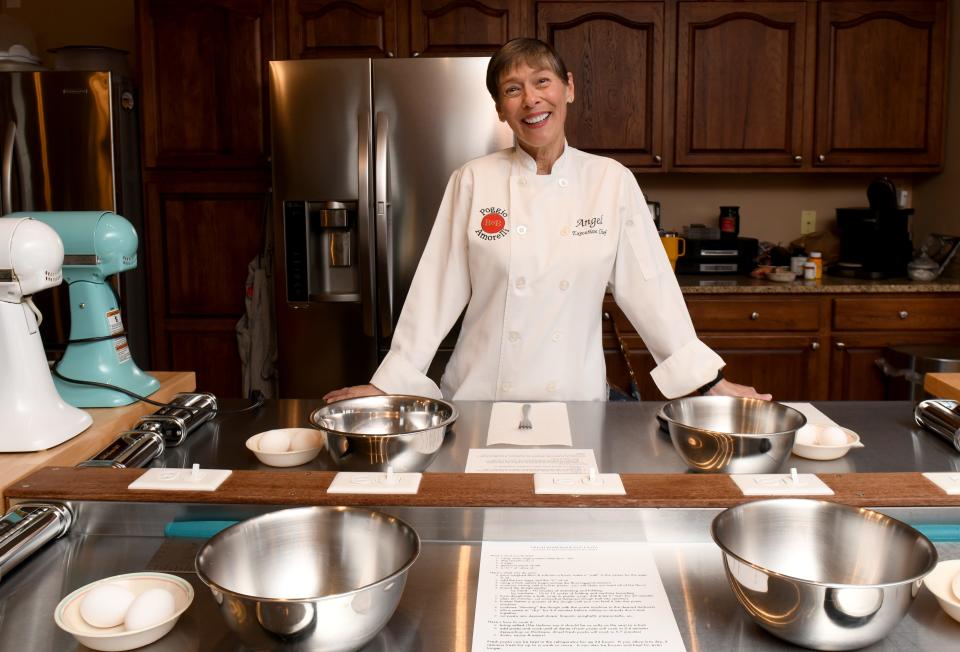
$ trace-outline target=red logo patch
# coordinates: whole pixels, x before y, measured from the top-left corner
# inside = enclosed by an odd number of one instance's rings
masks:
[[[491,214],[484,216],[481,222],[481,227],[483,231],[489,234],[496,234],[503,230],[505,225],[505,221],[503,217],[497,214]]]

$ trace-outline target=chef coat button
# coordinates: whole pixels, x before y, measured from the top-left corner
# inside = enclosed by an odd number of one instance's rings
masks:
[[[522,289],[524,288],[526,284],[525,277],[520,276],[522,277],[517,278],[515,282],[515,287],[518,289]]]
[[[527,227],[524,225],[521,225],[517,226],[516,230],[519,235],[524,235],[527,231]]]
[[[510,331],[509,334],[509,341],[512,342],[518,342],[520,339],[520,334],[516,331]]]
[[[551,338],[554,342],[558,342],[561,338],[561,336],[560,332],[554,332]]]
[[[526,185],[527,181],[525,177],[520,177],[518,180],[519,185]]]
[[[627,220],[626,222],[626,226],[633,226],[634,223],[633,220]]]
[[[547,392],[552,393],[556,391],[557,387],[556,383],[551,381],[546,386],[546,388]]]
[[[568,181],[564,178],[559,178],[558,181],[559,186],[563,187],[567,187],[568,185]]]
[[[569,233],[569,228],[567,227],[562,227],[560,232],[562,236],[567,236]]]
[[[501,386],[502,390],[506,392],[510,392],[513,388],[512,383],[508,382],[504,382]]]
[[[568,281],[564,280],[562,280],[559,285],[559,288],[564,291],[568,289],[570,285]]]

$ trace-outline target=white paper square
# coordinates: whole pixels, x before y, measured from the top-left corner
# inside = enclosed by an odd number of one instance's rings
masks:
[[[231,470],[211,469],[151,468],[128,486],[129,490],[210,491],[215,491],[232,472]]]
[[[960,473],[942,472],[928,472],[921,474],[949,495],[960,495]]]
[[[603,474],[598,474],[591,480],[589,474],[547,474],[539,473],[534,475],[535,494],[591,495],[622,495],[626,494],[620,475],[615,473]]]
[[[795,484],[790,474],[731,474],[731,479],[738,485],[744,496],[792,496],[815,495],[834,495],[833,491],[814,474],[798,474]]]
[[[489,448],[485,449],[469,449],[467,459],[465,473],[573,473],[584,474],[597,467],[594,451],[590,449],[566,449],[544,448],[538,449]]]
[[[496,402],[492,407],[486,445],[503,444],[510,444],[530,446],[541,446],[552,445],[573,446],[566,404],[558,402],[527,403],[530,407],[528,418],[534,427],[522,430],[518,427],[523,414],[522,409],[524,403]]]
[[[377,472],[338,472],[327,489],[327,493],[340,494],[402,494],[409,495],[418,493],[422,473],[395,473],[389,478],[387,473]]]

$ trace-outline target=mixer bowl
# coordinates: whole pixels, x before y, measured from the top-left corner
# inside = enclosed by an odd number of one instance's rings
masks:
[[[677,398],[661,407],[659,416],[666,422],[674,448],[690,469],[697,472],[744,473],[771,473],[777,471],[792,449],[796,433],[806,422],[806,417],[799,411],[775,402],[748,398],[715,396]]]
[[[931,541],[912,528],[879,512],[822,501],[801,499],[776,499],[751,502],[728,509],[714,519],[711,528],[712,538],[722,550],[726,574],[737,600],[757,624],[782,639],[816,650],[850,650],[865,646],[884,638],[906,613],[919,590],[922,578],[935,568],[938,555]]]
[[[375,511],[343,507],[308,507],[277,511],[252,518],[219,532],[203,546],[196,557],[196,570],[201,580],[208,585],[229,627],[251,648],[303,652],[347,652],[360,649],[387,624],[399,603],[409,569],[420,552],[420,539],[414,530],[402,521]]]
[[[325,433],[329,453],[339,468],[351,471],[386,471],[389,465],[396,472],[417,472],[425,470],[436,456],[444,440],[446,429],[460,416],[455,406],[445,401],[429,398],[399,395],[384,395],[348,399],[330,404],[315,410],[310,417],[310,423]]]

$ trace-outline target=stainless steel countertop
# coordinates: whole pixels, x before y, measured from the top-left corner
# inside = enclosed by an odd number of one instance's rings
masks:
[[[831,461],[814,461],[791,456],[784,465],[785,470],[793,465],[801,472],[839,473],[864,472],[960,471],[960,454],[943,440],[913,424],[911,403],[906,402],[813,402],[815,406],[838,423],[855,431],[861,436],[865,448],[852,450],[843,458]],[[593,448],[601,472],[634,473],[683,473],[687,470],[674,450],[665,432],[659,430],[655,415],[662,402],[572,402],[567,404],[574,448]],[[205,468],[254,469],[282,472],[289,470],[337,470],[325,450],[311,463],[291,469],[279,469],[261,464],[243,444],[249,436],[272,428],[309,426],[308,415],[323,402],[315,400],[271,400],[255,413],[221,417],[199,429],[180,447],[169,449],[153,465],[186,468],[197,462]],[[463,472],[469,448],[484,448],[492,402],[457,402],[461,414],[428,472]],[[231,409],[243,405],[241,401],[227,401],[224,408]]]
[[[646,541],[652,550],[687,651],[750,650],[757,651],[796,649],[755,626],[737,604],[725,578],[719,549],[707,537],[707,525],[718,510],[662,510],[580,509],[576,510],[416,508],[396,511],[420,532],[424,542],[421,556],[413,566],[397,612],[379,636],[363,652],[467,652],[471,646],[480,554],[479,531],[485,540],[570,540],[574,535],[596,540]],[[188,569],[201,542],[193,539],[165,539],[161,536],[135,536],[126,532],[134,520],[151,532],[170,515],[171,505],[137,506],[86,503],[80,506],[78,527],[6,577],[0,585],[0,649],[39,652],[86,650],[53,624],[52,614],[59,600],[80,586],[110,575],[147,570],[174,572],[191,581],[196,593],[194,602],[170,634],[142,650],[146,652],[238,652],[246,650],[226,627],[207,588]],[[960,634],[960,625],[940,610],[931,594],[923,589],[906,617],[884,641],[865,649],[889,651],[953,649]],[[960,558],[960,544],[938,544],[941,559]],[[916,510],[884,510],[904,520],[925,520]],[[958,519],[960,508],[937,512],[933,520]],[[190,517],[180,505],[178,517]]]

